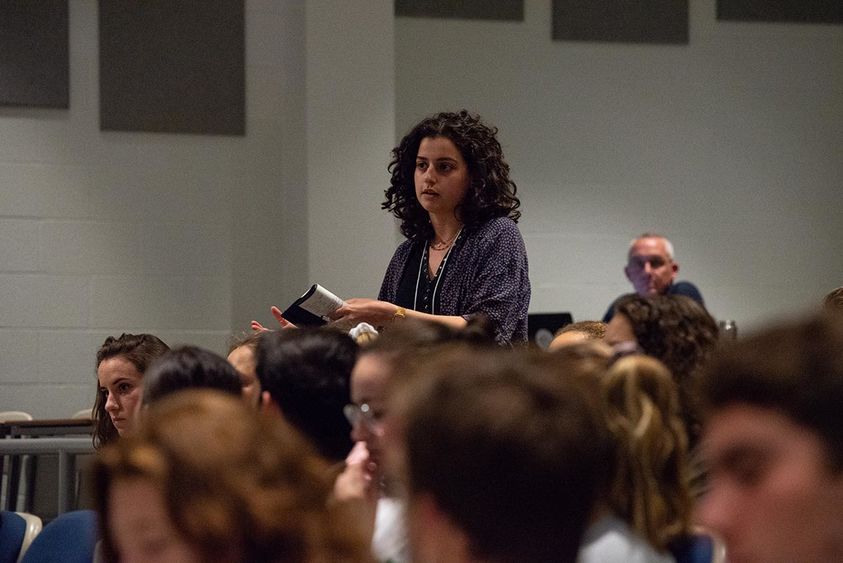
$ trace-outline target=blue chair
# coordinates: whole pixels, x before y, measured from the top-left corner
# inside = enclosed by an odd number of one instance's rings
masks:
[[[50,563],[60,561],[64,563],[91,563],[94,557],[94,553],[98,535],[97,530],[97,517],[95,512],[91,510],[80,510],[65,513],[60,515],[46,526],[35,539],[24,556],[22,563]]]
[[[0,563],[19,563],[34,538],[42,530],[42,522],[37,516],[26,513],[19,513],[3,510],[0,514]]]
[[[695,526],[690,535],[675,539],[668,548],[678,563],[726,563],[726,550],[725,545],[721,538],[711,531],[700,526]]]

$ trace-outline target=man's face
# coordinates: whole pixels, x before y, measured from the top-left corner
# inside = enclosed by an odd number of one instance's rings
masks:
[[[710,489],[699,506],[699,520],[722,535],[726,543],[730,563],[769,562],[822,562],[843,560],[843,475],[833,472],[828,465],[826,452],[820,439],[815,433],[775,410],[744,404],[736,404],[716,412],[708,423],[702,443],[703,455],[710,469]]]
[[[636,240],[629,252],[627,265],[624,270],[627,277],[633,285],[636,292],[642,296],[664,294],[675,278],[678,271],[678,266],[668,254],[665,239],[658,237],[647,237]]]

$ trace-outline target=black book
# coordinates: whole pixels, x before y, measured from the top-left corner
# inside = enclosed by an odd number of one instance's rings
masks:
[[[328,316],[343,305],[343,300],[318,284],[313,284],[308,291],[290,305],[283,313],[283,317],[297,326],[322,326],[330,320]]]

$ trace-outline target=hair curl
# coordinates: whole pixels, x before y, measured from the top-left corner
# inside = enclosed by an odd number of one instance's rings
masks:
[[[458,208],[459,218],[468,229],[476,228],[494,217],[507,217],[517,222],[520,216],[516,185],[509,177],[510,166],[504,160],[501,146],[496,137],[497,128],[485,125],[478,115],[462,110],[457,113],[443,112],[424,119],[411,130],[392,151],[392,159],[388,167],[391,177],[390,186],[385,192],[386,199],[381,205],[401,221],[401,232],[410,240],[426,240],[434,234],[428,215],[416,198],[414,177],[419,145],[424,138],[446,137],[455,144],[467,164],[471,183],[468,192]]]

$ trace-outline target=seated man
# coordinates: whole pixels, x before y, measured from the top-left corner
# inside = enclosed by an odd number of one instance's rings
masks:
[[[674,282],[679,270],[679,265],[674,259],[674,251],[672,243],[661,235],[646,232],[631,242],[628,254],[628,262],[624,270],[626,276],[633,286],[637,294],[642,296],[657,295],[684,295],[696,301],[704,306],[704,302],[701,294],[695,285],[686,281]],[[617,299],[609,307],[602,320],[608,323],[613,316]]]
[[[723,535],[730,561],[798,561],[803,563],[843,561],[843,426],[839,418],[843,408],[843,324],[830,316],[775,328],[753,337],[743,339],[714,358],[700,382],[700,397],[705,418],[702,452],[709,467],[710,490],[703,499],[699,514],[703,523]]]
[[[447,351],[419,364],[409,382],[404,382],[392,400],[396,410],[387,422],[387,465],[405,477],[408,494],[408,526],[414,561],[488,562],[503,561],[513,563],[546,561],[574,563],[611,454],[595,401],[597,377],[577,377],[552,355],[536,357],[523,352],[460,351]]]

